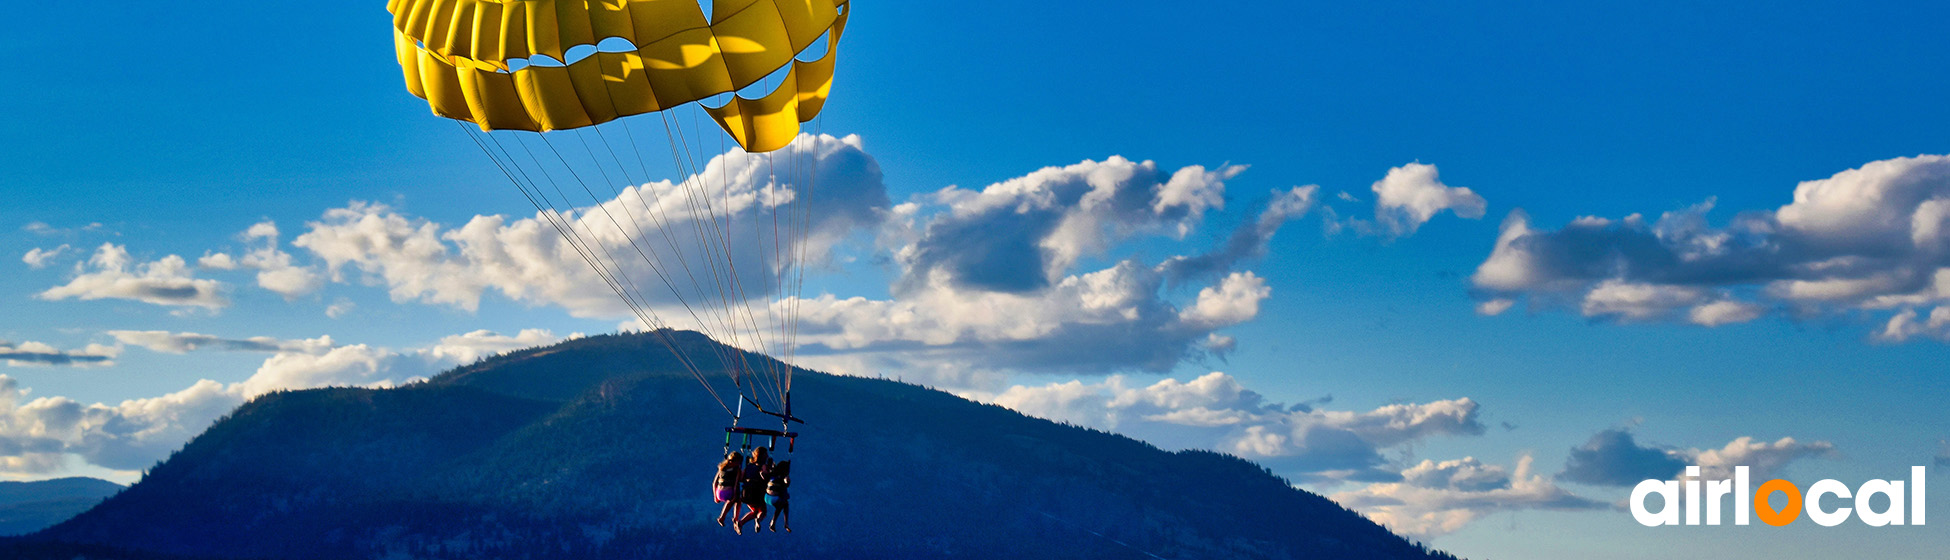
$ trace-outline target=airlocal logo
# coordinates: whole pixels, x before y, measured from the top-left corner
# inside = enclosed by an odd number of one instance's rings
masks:
[[[1787,526],[1799,519],[1804,508],[1809,519],[1819,525],[1830,527],[1840,525],[1853,514],[1865,524],[1876,527],[1908,524],[1920,526],[1925,524],[1925,466],[1912,466],[1906,505],[1904,481],[1870,480],[1853,490],[1833,478],[1811,484],[1806,493],[1789,481],[1779,479],[1769,480],[1750,492],[1748,466],[1737,466],[1732,480],[1699,481],[1700,467],[1688,466],[1684,472],[1691,480],[1684,481],[1685,497],[1681,506],[1679,481],[1644,480],[1636,486],[1630,498],[1631,513],[1638,522],[1649,527],[1681,524],[1680,515],[1684,508],[1684,525],[1700,525],[1704,503],[1706,525],[1721,525],[1723,498],[1732,495],[1734,525],[1750,525],[1750,517],[1758,517],[1762,522],[1775,527]],[[1822,497],[1831,495],[1840,499],[1854,498],[1854,507],[1823,508]],[[1647,511],[1646,498],[1654,494],[1662,496],[1664,504],[1659,512]],[[1885,496],[1888,504],[1880,511],[1874,510],[1872,496]],[[1778,508],[1772,506],[1769,498],[1777,494],[1785,495],[1785,504]]]

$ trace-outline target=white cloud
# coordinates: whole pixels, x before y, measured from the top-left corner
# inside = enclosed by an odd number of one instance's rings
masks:
[[[971,395],[1031,415],[1122,433],[1169,449],[1192,448],[1212,449],[1249,458],[1303,483],[1331,486],[1359,483],[1356,489],[1331,495],[1333,499],[1396,531],[1423,538],[1446,534],[1491,513],[1532,509],[1567,510],[1603,509],[1608,505],[1569,493],[1547,476],[1534,473],[1530,456],[1520,457],[1514,470],[1469,458],[1402,465],[1384,458],[1384,453],[1405,455],[1412,444],[1440,436],[1469,436],[1484,433],[1478,404],[1469,398],[1382,406],[1368,411],[1330,410],[1314,404],[1286,405],[1269,402],[1224,373],[1214,372],[1189,381],[1165,379],[1147,386],[1132,386],[1126,376],[1112,376],[1096,384],[1076,380],[1037,386],[1014,386],[993,395]]]
[[[1708,303],[1694,307],[1688,314],[1689,320],[1696,324],[1711,327],[1748,322],[1760,318],[1766,311],[1765,307],[1753,303],[1726,299]]]
[[[235,258],[226,253],[207,253],[198,259],[198,266],[205,268],[219,270],[236,270],[242,266]]]
[[[97,404],[85,405],[64,397],[27,398],[28,391],[19,387],[16,380],[0,374],[0,468],[9,473],[40,474],[61,468],[65,454],[76,454],[92,464],[119,470],[135,470],[147,467],[239,403],[216,382],[204,380],[182,391],[154,398],[129,400],[116,405]]]
[[[463,334],[444,337],[439,344],[425,351],[432,357],[448,363],[469,364],[484,358],[520,349],[552,344],[565,339],[543,329],[524,329],[512,337],[485,330],[479,330]],[[567,339],[581,338],[582,334],[570,334]]]
[[[1884,328],[1877,336],[1881,340],[1892,342],[1905,342],[1912,338],[1921,336],[1950,341],[1950,306],[1940,306],[1931,310],[1927,317],[1922,317],[1915,309],[1907,309],[1890,318]]]
[[[1380,452],[1432,437],[1481,434],[1483,430],[1476,403],[1468,398],[1425,403],[1388,405],[1367,411],[1324,410],[1312,406],[1269,403],[1225,373],[1214,372],[1188,382],[1168,378],[1147,386],[1133,387],[1125,376],[1112,376],[1099,383],[1085,383],[1079,380],[1038,386],[1014,386],[993,395],[970,395],[1026,414],[1122,433],[1168,448],[1214,449],[1259,461],[1283,472],[1308,481],[1373,480],[1393,478]]]
[[[95,344],[90,344],[79,350],[62,350],[48,344],[30,341],[17,344],[0,339],[0,363],[14,367],[59,366],[92,367],[103,367],[113,365],[113,361],[120,353],[120,348]]]
[[[206,335],[152,331],[117,331],[111,335],[127,343],[165,352],[221,350],[272,352],[248,379],[227,385],[211,380],[201,380],[186,389],[158,397],[127,400],[117,404],[85,404],[63,397],[32,398],[13,378],[0,374],[0,475],[47,474],[64,468],[63,457],[74,454],[93,465],[120,470],[144,469],[180,446],[215,420],[250,399],[269,392],[332,386],[389,387],[417,379],[477,357],[526,345],[551,343],[559,339],[544,330],[525,330],[512,337],[481,331],[448,337],[437,345],[421,349],[392,350],[364,345],[333,345],[328,337],[298,341],[280,341],[264,337],[224,339]],[[110,346],[95,349],[109,353]]]
[[[326,308],[325,313],[328,318],[337,319],[345,317],[354,311],[357,307],[356,303],[346,298],[341,297],[336,300]]]
[[[1518,209],[1510,212],[1500,226],[1498,238],[1490,256],[1478,268],[1471,278],[1472,283],[1480,289],[1493,292],[1514,292],[1530,289],[1543,289],[1551,287],[1532,270],[1538,269],[1537,257],[1528,247],[1527,242],[1536,231],[1530,227],[1528,214]],[[1492,298],[1503,300],[1511,298]]]
[[[1716,449],[1687,449],[1638,443],[1629,431],[1622,429],[1608,429],[1595,434],[1587,443],[1572,449],[1564,469],[1558,476],[1566,481],[1605,486],[1630,487],[1644,480],[1681,479],[1686,466],[1701,466],[1702,478],[1715,480],[1731,478],[1736,466],[1747,466],[1754,480],[1765,480],[1775,475],[1783,467],[1796,460],[1834,455],[1834,444],[1824,441],[1801,442],[1787,436],[1769,443],[1743,435]]]
[[[1370,188],[1376,195],[1376,219],[1395,237],[1405,236],[1413,233],[1438,213],[1447,210],[1464,219],[1481,219],[1486,212],[1487,201],[1466,187],[1450,187],[1442,183],[1435,165],[1411,163],[1403,166],[1390,169],[1383,179],[1374,183]]]
[[[1516,302],[1511,299],[1498,298],[1485,301],[1479,303],[1476,308],[1476,312],[1481,315],[1488,316],[1497,316],[1509,310]]]
[[[941,278],[962,289],[1017,293],[1047,288],[1068,276],[1080,258],[1101,255],[1117,244],[1134,238],[1157,235],[1180,239],[1198,227],[1209,210],[1223,208],[1226,181],[1245,171],[1244,165],[1212,169],[1191,165],[1168,174],[1152,161],[1136,162],[1114,155],[1103,161],[1086,161],[1062,167],[1048,167],[974,191],[951,186],[933,194],[928,201],[947,210],[927,221],[912,245],[897,252],[911,283]]]
[[[1474,521],[1495,513],[1535,509],[1571,511],[1578,510],[1607,509],[1609,505],[1574,495],[1557,486],[1550,478],[1533,472],[1533,458],[1527,454],[1519,457],[1513,473],[1498,465],[1485,465],[1473,457],[1439,462],[1427,460],[1402,472],[1402,482],[1375,483],[1357,490],[1334,494],[1329,498],[1361,513],[1389,529],[1412,537],[1427,539],[1453,532]]]
[[[33,248],[23,255],[22,261],[33,269],[41,269],[46,267],[53,259],[57,258],[70,249],[71,245],[63,244],[52,249]]]
[[[1708,296],[1705,290],[1691,287],[1633,283],[1617,280],[1609,280],[1599,284],[1586,293],[1582,306],[1582,313],[1588,317],[1600,317],[1613,316],[1631,320],[1651,320],[1660,318],[1670,312],[1700,303]]]
[[[954,370],[1000,370],[1104,372],[1126,369],[1165,370],[1203,350],[1213,331],[1251,319],[1269,290],[1258,277],[1242,272],[1229,277],[1231,288],[1207,288],[1204,308],[1188,317],[1161,296],[1163,278],[1155,269],[1129,260],[1106,269],[1063,278],[1048,288],[1022,293],[960,287],[936,270],[924,285],[910,286],[893,299],[839,298],[828,295],[777,304],[798,307],[800,352],[808,364],[823,368],[836,365],[823,355],[846,354],[867,360],[840,371],[857,374],[899,370],[910,376],[939,371],[934,365],[951,365]]]
[[[334,386],[388,387],[412,378],[432,374],[430,366],[411,355],[361,344],[335,347],[321,353],[281,352],[270,356],[250,378],[226,388],[244,400],[278,390]]]
[[[153,262],[135,263],[123,246],[104,243],[86,263],[76,265],[75,276],[68,284],[43,291],[37,298],[53,301],[68,299],[92,300],[105,299],[124,299],[167,306],[219,309],[229,304],[222,294],[224,285],[218,281],[194,278],[184,259],[176,255],[169,255]]]
[[[1482,301],[1532,299],[1533,307],[1577,309],[1585,315],[1633,321],[1685,321],[1709,327],[1751,321],[1777,310],[1797,317],[1824,314],[1845,316],[1857,311],[1898,310],[1878,338],[1899,342],[1915,336],[1914,308],[1950,303],[1950,188],[1950,156],[1926,155],[1877,161],[1818,180],[1802,182],[1794,190],[1792,202],[1774,210],[1741,212],[1723,227],[1708,222],[1715,200],[1663,214],[1651,222],[1636,214],[1620,219],[1582,217],[1556,230],[1533,228],[1529,215],[1514,210],[1505,221],[1494,250],[1471,279]]]
[[[1683,453],[1691,458],[1693,464],[1701,467],[1703,479],[1731,479],[1735,466],[1746,466],[1750,468],[1750,477],[1756,480],[1765,480],[1772,477],[1788,464],[1801,459],[1834,456],[1835,445],[1826,441],[1801,442],[1789,437],[1784,437],[1772,442],[1758,441],[1751,437],[1742,436],[1717,449],[1694,449]]]
[[[604,267],[621,267],[626,292],[641,295],[675,321],[680,296],[693,307],[721,306],[719,278],[726,275],[723,253],[729,249],[739,274],[730,292],[734,304],[771,295],[784,266],[775,256],[800,253],[792,247],[776,251],[771,219],[781,211],[800,211],[811,220],[797,240],[808,263],[826,263],[832,247],[846,237],[878,225],[888,206],[877,163],[865,152],[859,137],[803,136],[786,150],[763,156],[736,151],[712,159],[700,174],[677,183],[662,181],[621,188],[617,197],[560,214],[552,210],[527,218],[477,216],[457,229],[403,215],[384,205],[360,203],[329,211],[292,242],[324,262],[329,278],[343,282],[351,274],[368,283],[385,286],[394,301],[431,303],[475,311],[484,295],[493,291],[519,302],[560,306],[578,317],[622,318],[631,314],[604,279],[592,270],[577,245],[562,241],[556,222],[590,244],[586,248]],[[802,201],[784,163],[772,164],[770,158],[794,158],[803,163],[817,159],[816,195]],[[706,330],[720,322],[700,308]],[[791,216],[779,215],[783,229]]]
[[[1079,265],[1141,239],[1185,240],[1226,200],[1225,182],[1244,172],[1244,166],[1161,168],[1157,163],[1115,157],[1043,169],[976,190],[950,187],[894,207],[877,240],[899,268],[887,299],[825,295],[783,302],[784,309],[798,309],[802,364],[869,376],[885,370],[962,388],[991,390],[1006,371],[1111,372],[1129,370],[1164,371],[1187,359],[1228,352],[1238,341],[1214,331],[1252,320],[1272,290],[1260,276],[1235,268],[1263,254],[1279,227],[1313,209],[1318,186],[1303,186],[1273,192],[1256,218],[1240,224],[1224,242],[1205,251],[1168,257],[1154,264],[1132,257],[1093,271]],[[1207,283],[1189,298],[1173,297],[1178,285]]]
[[[1239,324],[1249,321],[1258,315],[1261,302],[1270,297],[1271,289],[1267,287],[1265,281],[1248,271],[1234,273],[1225,278],[1220,285],[1205,288],[1200,291],[1194,305],[1180,313],[1180,320],[1187,324],[1214,328]]]
[[[1174,286],[1229,272],[1243,261],[1263,257],[1272,238],[1286,222],[1303,217],[1314,207],[1319,186],[1309,185],[1292,188],[1283,192],[1275,191],[1272,198],[1256,220],[1238,227],[1223,244],[1205,253],[1193,256],[1175,256],[1160,264],[1159,268],[1166,276],[1169,283]]]
[[[22,231],[42,236],[73,236],[80,233],[89,233],[103,230],[104,226],[100,223],[92,223],[82,226],[71,228],[58,228],[42,222],[34,221],[23,226]]]
[[[323,287],[325,279],[315,268],[295,265],[293,256],[279,248],[280,233],[274,222],[264,221],[250,227],[238,238],[253,246],[239,258],[226,253],[207,254],[197,260],[200,267],[221,270],[251,269],[257,271],[256,279],[259,286],[284,296],[288,300],[311,294]]]

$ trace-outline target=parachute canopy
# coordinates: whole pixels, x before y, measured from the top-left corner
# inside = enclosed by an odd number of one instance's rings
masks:
[[[657,112],[728,93],[734,93],[724,106],[704,108],[748,152],[769,152],[786,146],[799,132],[800,124],[818,116],[832,85],[838,42],[849,11],[846,0],[716,0],[707,19],[698,0],[390,0],[388,9],[394,17],[396,51],[409,92],[426,100],[437,115],[478,125],[484,130],[548,131],[586,127],[629,116]],[[752,99],[735,94],[781,71],[786,73],[775,90]],[[814,61],[798,60],[824,37],[825,53]],[[628,49],[611,48],[626,40]]]

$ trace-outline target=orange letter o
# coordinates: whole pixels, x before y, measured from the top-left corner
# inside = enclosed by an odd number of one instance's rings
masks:
[[[1787,526],[1799,518],[1802,512],[1803,498],[1800,489],[1790,482],[1782,479],[1774,479],[1762,484],[1755,493],[1753,504],[1755,513],[1764,523],[1777,527]],[[1789,498],[1787,506],[1776,511],[1769,505],[1768,498],[1775,492],[1785,493]]]

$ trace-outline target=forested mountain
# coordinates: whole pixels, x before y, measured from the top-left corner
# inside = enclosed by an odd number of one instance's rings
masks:
[[[708,485],[724,442],[725,412],[652,334],[589,337],[492,358],[413,385],[391,389],[323,389],[267,394],[235,410],[124,492],[73,519],[9,545],[23,557],[370,558],[688,558],[758,554],[788,558],[1288,558],[1361,559],[1441,558],[1318,495],[1304,492],[1247,460],[1201,451],[1167,452],[1130,438],[1051,422],[900,382],[797,371],[793,388],[795,414],[806,419],[794,458],[793,533],[736,536],[716,525]],[[672,333],[726,395],[733,391],[714,342],[694,332]],[[748,413],[747,423],[776,428],[776,420]]]
[[[92,507],[123,489],[121,485],[104,480],[82,477],[72,477],[32,482],[0,481],[0,536],[19,535],[37,531],[67,519]]]

